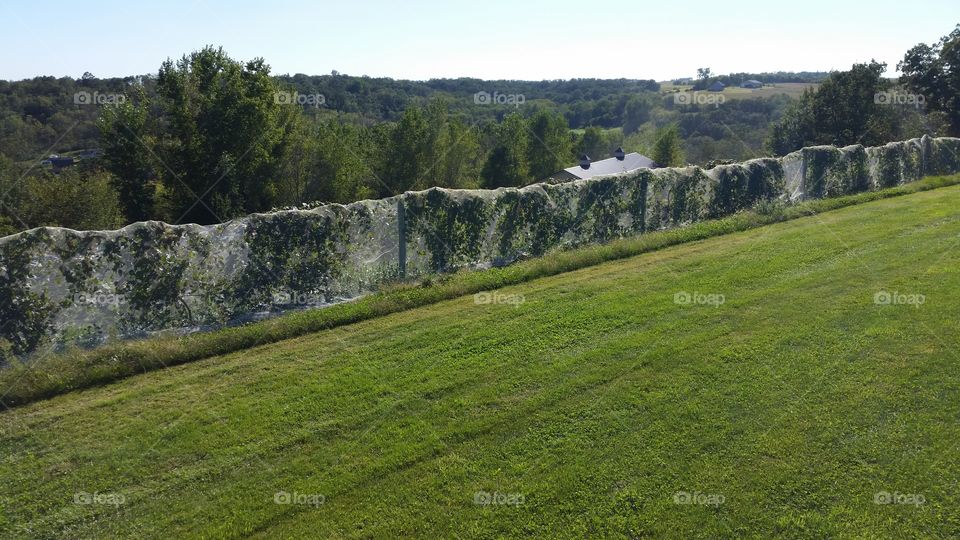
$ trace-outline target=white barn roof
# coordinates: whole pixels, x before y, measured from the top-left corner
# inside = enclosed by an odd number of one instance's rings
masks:
[[[631,172],[641,168],[654,168],[655,164],[651,159],[638,153],[633,152],[625,155],[623,160],[619,160],[614,157],[597,161],[591,163],[589,169],[584,169],[578,165],[564,169],[564,171],[580,179]]]

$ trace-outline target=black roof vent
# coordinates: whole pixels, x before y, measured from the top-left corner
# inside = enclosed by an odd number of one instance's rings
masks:
[[[624,160],[625,156],[624,149],[623,151],[622,147],[618,147],[614,152],[613,154],[616,159],[622,161]]]
[[[591,160],[589,156],[585,154],[582,154],[580,158],[580,167],[584,169],[589,169],[590,167]]]

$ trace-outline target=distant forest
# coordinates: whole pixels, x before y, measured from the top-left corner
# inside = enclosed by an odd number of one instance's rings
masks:
[[[593,160],[608,158],[617,147],[646,154],[660,166],[704,165],[784,154],[810,144],[876,144],[923,135],[960,135],[960,112],[955,81],[960,64],[960,25],[937,43],[914,46],[897,66],[903,75],[897,82],[883,77],[888,66],[875,62],[854,65],[849,71],[825,73],[744,73],[714,76],[708,68],[699,69],[696,77],[662,86],[653,80],[617,80],[493,81],[466,78],[413,81],[343,75],[274,75],[263,59],[236,61],[220,48],[209,47],[161,64],[157,74],[105,79],[86,73],[78,79],[45,77],[0,83],[0,235],[45,225],[80,229],[115,228],[130,222],[157,219],[173,223],[214,223],[274,208],[350,202],[436,186],[455,188],[521,186],[548,178],[586,154]],[[734,87],[751,78],[766,85],[756,93]],[[711,94],[718,81],[735,88]]]
[[[650,108],[672,109],[671,101],[652,99],[659,95],[660,85],[654,80],[612,79],[582,79],[547,81],[484,80],[469,78],[414,81],[344,75],[335,72],[328,75],[276,75],[272,78],[281,86],[303,95],[323,95],[324,103],[317,108],[304,104],[304,112],[309,116],[324,118],[335,116],[341,121],[365,125],[397,121],[409,105],[424,105],[432,99],[445,98],[452,113],[471,125],[500,120],[514,110],[545,109],[562,114],[571,129],[598,127],[603,129],[630,128],[628,102],[637,97],[651,100]],[[103,95],[127,92],[132,85],[140,85],[148,98],[156,94],[156,74],[102,79],[88,73],[79,79],[42,77],[13,82],[0,80],[0,152],[16,162],[38,158],[45,152],[60,153],[99,147],[98,108],[75,103],[73,97],[78,92]],[[764,130],[787,100],[781,98],[773,103],[743,104],[748,118],[731,122],[755,130]],[[751,78],[767,83],[800,82],[819,82],[828,73],[741,74],[715,77],[730,84]],[[706,129],[687,129],[702,123],[698,115],[704,108],[691,107],[677,111],[688,118],[681,122],[681,136],[685,138],[711,133],[715,140],[726,138],[708,119]],[[475,103],[473,95],[478,92],[525,96],[524,107],[491,106]],[[737,159],[745,154],[704,155],[705,160],[718,158]],[[745,138],[763,141],[754,135]]]

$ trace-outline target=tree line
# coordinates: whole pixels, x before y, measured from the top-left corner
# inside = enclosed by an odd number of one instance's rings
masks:
[[[542,179],[573,163],[580,152],[606,157],[620,142],[597,127],[571,133],[567,119],[558,111],[533,104],[522,113],[516,109],[505,111],[503,117],[475,123],[451,106],[444,96],[407,106],[395,122],[359,123],[347,113],[314,115],[287,96],[298,91],[270,76],[269,66],[259,59],[247,62],[233,60],[221,49],[209,47],[179,59],[163,62],[155,79],[128,81],[122,98],[99,108],[97,141],[104,154],[98,162],[60,172],[31,175],[29,183],[14,179],[16,169],[8,158],[0,166],[0,183],[6,186],[4,232],[51,223],[79,228],[113,227],[123,223],[151,219],[177,223],[215,223],[253,212],[317,202],[349,202],[435,186],[468,188],[524,185]],[[90,205],[75,216],[48,211],[60,205]],[[33,207],[43,186],[43,209]],[[76,190],[86,190],[87,197],[77,197]]]
[[[643,80],[496,81],[461,79],[414,82],[344,76],[274,76],[263,59],[240,62],[213,46],[162,64],[156,75],[100,80],[87,73],[80,80],[41,78],[0,85],[0,235],[47,224],[80,228],[113,228],[134,221],[158,219],[173,223],[213,223],[272,208],[352,201],[436,186],[458,188],[518,186],[541,180],[589,155],[594,160],[608,157],[615,147],[647,154],[662,166],[711,163],[785,153],[813,144],[875,144],[922,135],[959,134],[957,68],[960,63],[960,26],[935,44],[914,46],[898,66],[903,74],[898,82],[883,78],[885,66],[876,62],[855,65],[848,71],[834,72],[799,98],[730,99],[719,105],[684,102]],[[39,168],[36,147],[49,143],[51,148],[102,148],[103,156],[60,171]],[[521,107],[472,99],[477,90],[511,95],[529,92]],[[120,97],[95,106],[74,101],[65,107],[63,91]],[[898,93],[923,97],[922,105],[877,98]]]
[[[782,155],[806,146],[825,144],[840,146],[855,144],[880,145],[890,141],[916,137],[924,134],[960,136],[960,24],[953,31],[932,45],[919,44],[908,51],[897,67],[902,75],[897,83],[882,77],[888,65],[874,61],[854,65],[849,71],[831,73],[816,90],[808,90],[785,110],[782,118],[772,125],[768,146],[775,155]]]

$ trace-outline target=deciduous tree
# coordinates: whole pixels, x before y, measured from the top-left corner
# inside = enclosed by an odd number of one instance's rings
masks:
[[[951,32],[934,45],[919,44],[909,50],[897,67],[902,74],[901,81],[907,88],[924,96],[928,109],[945,113],[950,123],[949,132],[950,136],[960,136],[960,24]]]

